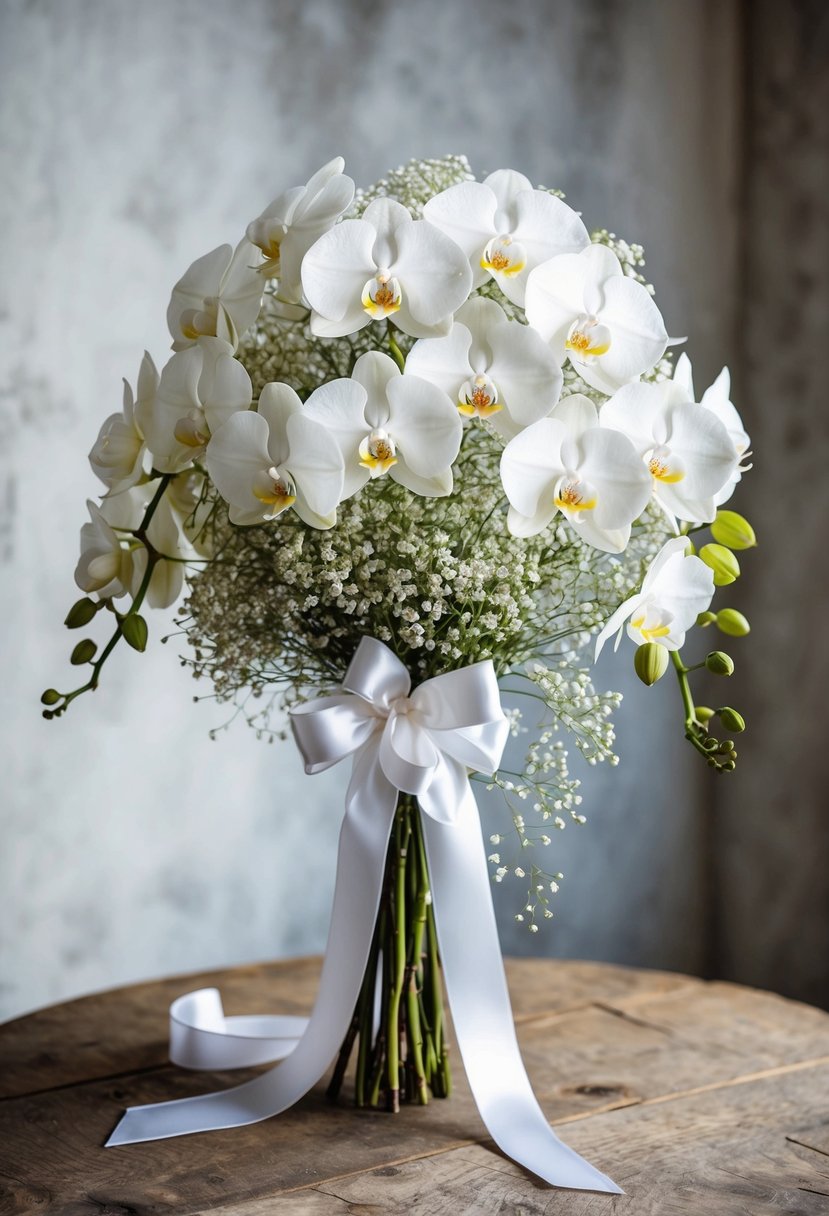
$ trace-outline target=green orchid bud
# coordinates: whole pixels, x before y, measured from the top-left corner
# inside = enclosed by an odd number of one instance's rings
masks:
[[[689,536],[687,540],[684,552],[684,556],[692,556],[696,555],[697,550],[695,545]]]
[[[732,733],[742,733],[745,729],[745,722],[742,716],[737,711],[730,707],[723,707],[717,712],[724,728]],[[733,746],[727,750],[733,751]]]
[[[697,626],[703,628],[715,622],[717,618],[717,614],[710,611],[705,611],[698,615],[696,623]]]
[[[716,615],[716,625],[724,633],[733,637],[739,637],[746,636],[750,631],[750,626],[746,617],[735,609],[727,608],[719,611]]]
[[[754,531],[750,524],[742,515],[730,510],[718,510],[715,520],[711,526],[711,532],[715,540],[720,544],[735,550],[741,550],[755,547],[757,543]]]
[[[76,602],[69,611],[65,619],[65,625],[71,629],[79,628],[89,624],[96,614],[99,605],[88,597],[84,597]]]
[[[705,667],[712,674],[724,676],[729,676],[733,674],[734,668],[734,663],[730,656],[724,652],[720,651],[716,651],[709,653],[705,660]]]
[[[41,703],[48,706],[56,704],[60,699],[60,694],[54,689],[51,688],[44,691],[41,697]]]
[[[148,627],[145,619],[137,614],[131,614],[124,617],[121,623],[121,629],[123,637],[132,648],[140,652],[145,650],[148,638]]]
[[[713,570],[715,586],[723,586],[734,582],[740,576],[740,568],[737,559],[731,550],[720,544],[707,544],[700,549],[699,557]]]
[[[75,647],[70,657],[70,662],[74,665],[82,665],[91,662],[95,655],[97,650],[97,646],[95,642],[90,639],[82,639]]]
[[[707,706],[695,706],[694,713],[697,721],[702,725],[706,724],[714,717],[715,711]]]
[[[668,666],[669,656],[667,649],[658,643],[645,643],[637,648],[634,657],[634,668],[640,680],[649,687],[656,683],[664,674]]]

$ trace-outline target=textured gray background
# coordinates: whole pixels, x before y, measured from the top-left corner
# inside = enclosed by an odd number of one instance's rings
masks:
[[[72,575],[85,496],[98,491],[84,459],[102,418],[119,405],[121,375],[134,379],[144,345],[162,362],[167,345],[164,316],[170,285],[195,256],[229,239],[276,194],[340,151],[357,181],[368,182],[407,158],[465,150],[478,173],[507,164],[564,190],[588,221],[642,242],[670,332],[688,334],[699,385],[729,361],[759,458],[739,504],[755,516],[764,542],[743,597],[756,629],[728,698],[745,706],[751,721],[738,773],[727,787],[708,779],[682,741],[674,689],[630,687],[625,662],[602,661],[600,681],[630,692],[620,722],[621,768],[587,775],[588,826],[559,835],[554,865],[566,874],[551,930],[532,939],[513,924],[517,889],[498,889],[504,947],[725,974],[816,1000],[828,999],[829,899],[823,691],[827,677],[821,593],[827,499],[824,370],[827,318],[827,11],[821,3],[538,0],[393,3],[169,0],[4,0],[0,9],[0,244],[0,463],[2,850],[0,857],[0,1017],[85,991],[158,974],[321,949],[330,902],[341,776],[304,779],[291,746],[267,748],[240,725],[210,744],[221,709],[191,703],[194,685],[175,662],[175,643],[111,660],[101,689],[56,724],[40,721],[36,698],[45,684],[66,682],[69,637],[59,624],[73,597]]]

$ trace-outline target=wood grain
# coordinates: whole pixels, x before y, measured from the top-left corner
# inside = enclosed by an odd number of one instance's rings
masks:
[[[192,1074],[165,1064],[166,1010],[171,997],[204,983],[220,985],[229,1012],[309,1009],[320,961],[304,959],[138,985],[48,1009],[0,1028],[0,1214],[68,1216],[216,1212],[226,1216],[362,1214],[570,1213],[815,1213],[829,1210],[829,1014],[770,994],[673,975],[586,963],[521,960],[507,964],[522,1050],[539,1099],[565,1139],[620,1182],[629,1194],[619,1198],[549,1191],[491,1149],[462,1075],[452,1099],[392,1116],[327,1104],[320,1086],[288,1113],[252,1127],[107,1150],[100,1147],[124,1106],[192,1094],[235,1083],[247,1074]]]

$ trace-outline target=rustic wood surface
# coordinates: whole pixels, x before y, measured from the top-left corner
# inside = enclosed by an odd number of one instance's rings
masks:
[[[251,1127],[106,1150],[101,1147],[124,1106],[205,1092],[254,1073],[193,1074],[167,1064],[167,1006],[173,996],[211,983],[221,987],[227,1012],[306,1012],[312,1004],[320,961],[302,959],[136,985],[49,1008],[0,1027],[0,1213],[53,1216],[141,1216],[214,1212],[227,1216],[396,1216],[580,1214],[808,1214],[829,1213],[829,1013],[764,992],[677,975],[582,962],[509,960],[508,973],[522,1050],[539,1099],[565,1140],[626,1188],[625,1196],[553,1191],[492,1149],[457,1064],[453,1098],[391,1116],[327,1103],[319,1086],[289,1113]]]

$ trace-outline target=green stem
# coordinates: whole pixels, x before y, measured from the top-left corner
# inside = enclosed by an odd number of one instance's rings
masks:
[[[145,545],[147,552],[147,565],[139,588],[127,612],[119,619],[115,630],[104,649],[92,665],[92,674],[87,682],[69,693],[63,695],[63,700],[57,712],[63,712],[74,699],[86,692],[97,689],[102,668],[123,634],[122,623],[126,618],[137,614],[147,593],[154,569],[161,556],[148,540],[147,530],[154,514],[173,475],[163,474],[153,497],[146,508],[140,526],[132,533]]]
[[[391,322],[387,320],[387,328],[389,348],[391,354],[398,366],[401,373],[405,370],[405,357],[396,339],[394,328]]]
[[[387,1081],[388,1087],[387,1108],[396,1113],[400,1108],[400,1007],[406,968],[406,921],[405,908],[406,886],[406,859],[411,827],[405,804],[401,804],[397,812],[395,822],[395,851],[394,904],[392,922],[392,941],[389,946],[392,957],[392,983],[387,1020]]]

